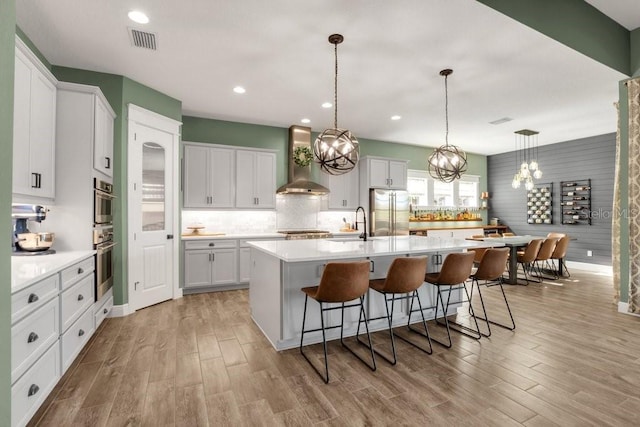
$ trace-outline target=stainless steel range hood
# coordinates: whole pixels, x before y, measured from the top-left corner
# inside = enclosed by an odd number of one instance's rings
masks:
[[[277,189],[277,194],[297,194],[322,195],[327,194],[331,191],[325,187],[310,180],[310,165],[302,167],[297,165],[293,160],[294,151],[296,147],[305,146],[311,149],[311,128],[294,125],[289,128],[288,163],[288,183]]]

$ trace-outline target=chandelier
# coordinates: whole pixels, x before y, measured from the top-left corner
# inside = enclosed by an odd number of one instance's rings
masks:
[[[324,130],[316,139],[314,143],[314,155],[320,167],[321,171],[333,175],[341,175],[351,171],[357,164],[359,157],[359,143],[355,136],[348,130],[338,128],[337,119],[338,103],[337,88],[338,68],[337,45],[343,42],[344,38],[339,34],[331,34],[328,39],[330,43],[334,45],[335,68],[334,81],[334,127]]]
[[[538,136],[539,132],[526,129],[515,131],[516,155],[516,163],[517,171],[512,180],[512,188],[518,189],[523,181],[527,190],[531,190],[534,186],[533,179],[540,179],[543,174],[537,161],[538,149]]]
[[[461,177],[467,170],[467,162],[466,153],[454,145],[448,145],[448,135],[449,131],[448,120],[448,95],[447,78],[454,71],[450,69],[443,69],[439,74],[445,77],[445,122],[446,126],[445,141],[445,145],[439,147],[431,154],[428,160],[428,167],[429,173],[433,178],[443,182],[449,183]]]

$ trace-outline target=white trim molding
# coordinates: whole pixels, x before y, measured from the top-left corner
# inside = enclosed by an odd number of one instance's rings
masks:
[[[111,311],[107,317],[111,318],[114,317],[123,317],[127,316],[132,313],[129,304],[124,304],[122,305],[115,305],[113,306]]]
[[[567,268],[573,268],[577,270],[581,270],[599,274],[612,276],[613,274],[612,266],[608,265],[603,265],[586,263],[573,261],[566,261]]]
[[[638,317],[640,317],[640,315],[639,314],[631,313],[628,311],[629,305],[629,303],[623,302],[618,302],[618,312],[628,315]]]

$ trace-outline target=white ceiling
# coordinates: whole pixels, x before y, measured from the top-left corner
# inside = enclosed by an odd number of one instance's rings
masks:
[[[640,2],[637,0],[584,0],[629,30],[640,28]]]
[[[435,147],[444,143],[444,80],[438,72],[449,67],[455,71],[449,78],[449,142],[473,153],[492,154],[514,150],[514,131],[525,128],[540,131],[540,145],[614,132],[616,120],[613,104],[617,99],[619,81],[627,77],[473,0],[405,0],[398,2],[378,0],[216,0],[114,0],[106,1],[66,0],[17,0],[17,22],[52,64],[123,75],[182,101],[184,115],[286,127],[308,117],[315,132],[333,126],[333,111],[320,108],[321,103],[333,100],[333,46],[327,40],[328,34],[343,33],[345,41],[339,47],[339,126],[348,128],[360,137]],[[129,26],[158,34],[158,51],[132,47],[126,30]],[[144,10],[152,21],[146,25],[133,24],[126,16],[131,9]],[[239,96],[231,90],[235,85],[245,86],[248,93]],[[515,119],[510,122],[495,126],[488,122],[505,117]],[[398,121],[389,120],[395,113],[403,117]],[[636,0],[628,0],[628,7],[635,6]]]

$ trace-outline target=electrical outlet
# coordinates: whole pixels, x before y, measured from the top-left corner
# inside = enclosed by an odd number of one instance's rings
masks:
[[[587,251],[587,256],[590,257],[594,256],[593,255],[593,252],[590,250]]]

